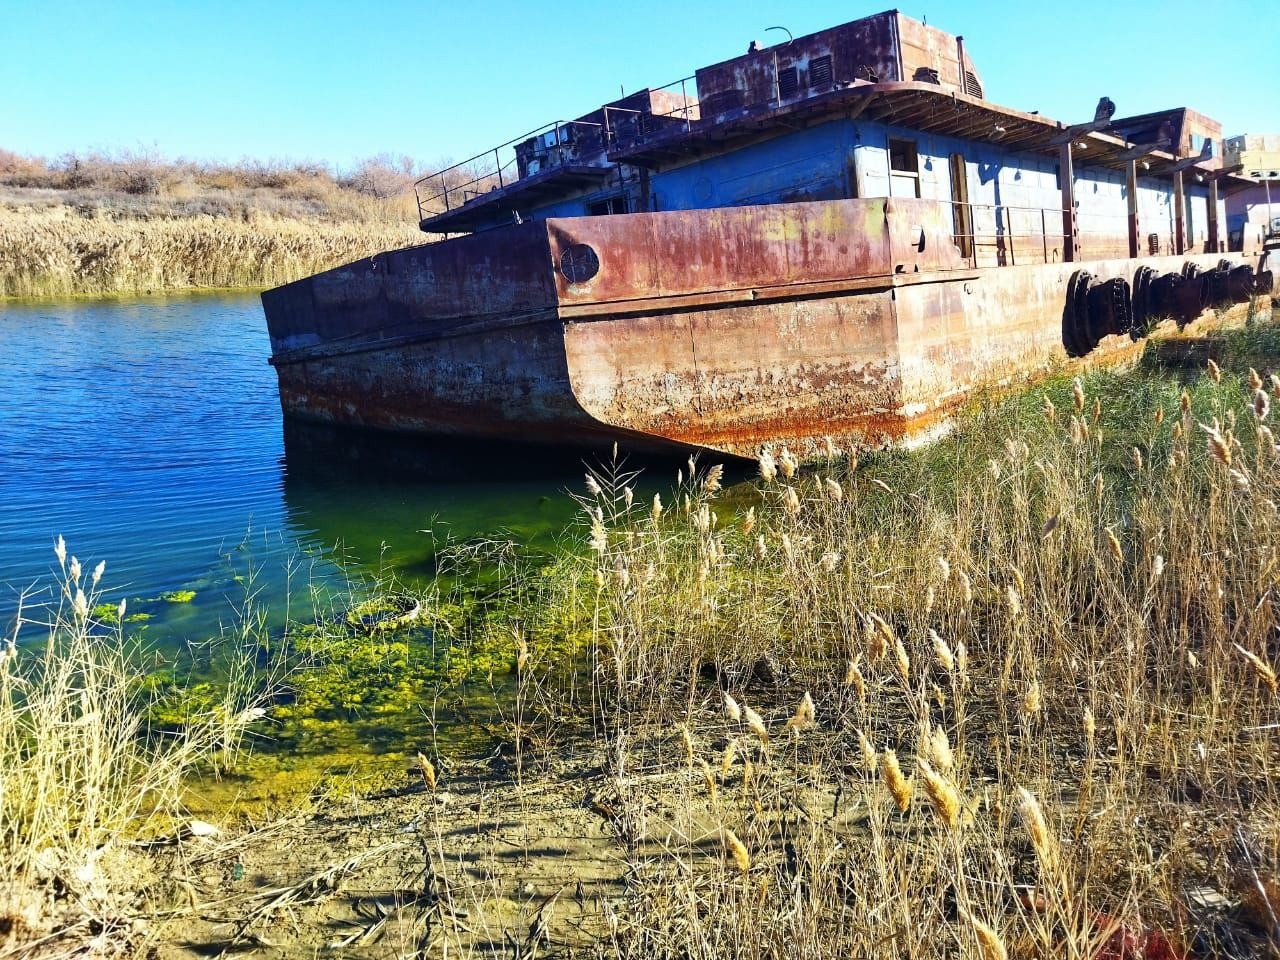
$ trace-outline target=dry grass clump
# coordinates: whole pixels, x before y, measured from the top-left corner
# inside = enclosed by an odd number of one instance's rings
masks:
[[[134,842],[214,830],[206,823],[180,821],[182,792],[187,778],[200,767],[228,764],[248,725],[262,715],[252,684],[229,684],[220,703],[176,730],[161,734],[147,728],[148,694],[141,687],[140,661],[119,626],[107,627],[93,619],[103,565],[87,572],[59,539],[56,549],[62,573],[61,594],[41,637],[30,643],[19,637],[19,628],[36,623],[20,615],[13,634],[0,641],[0,955],[54,954],[86,950],[114,953],[145,941],[147,927],[137,895],[144,882]]]
[[[595,476],[588,497],[597,593],[594,697],[610,753],[633,879],[610,948],[633,957],[1210,957],[1222,942],[1264,952],[1269,934],[1194,891],[1210,889],[1229,905],[1274,888],[1280,861],[1276,582],[1280,566],[1280,457],[1255,380],[1218,371],[1189,383],[1141,371],[1056,381],[1028,396],[980,408],[954,437],[922,452],[877,455],[859,469],[837,457],[804,471],[786,449],[761,451],[759,502],[721,505],[720,476],[690,463],[673,495],[636,505],[630,476]]]
[[[167,219],[116,219],[106,216],[85,217],[64,206],[15,210],[0,207],[0,297],[45,296],[277,285],[384,250],[410,245],[423,239],[410,223],[366,221],[332,222],[257,215],[247,219],[201,216]]]

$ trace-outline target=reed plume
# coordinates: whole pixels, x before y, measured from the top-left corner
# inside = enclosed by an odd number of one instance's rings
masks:
[[[881,769],[884,776],[885,782],[899,812],[906,813],[911,801],[913,792],[913,782],[907,779],[901,768],[895,751],[887,748],[882,755]]]
[[[810,693],[806,691],[797,706],[792,716],[786,723],[787,728],[794,729],[798,731],[806,729],[815,723],[815,706]]]
[[[970,913],[962,912],[961,914],[969,923],[975,934],[983,960],[1008,960],[1007,950],[1001,938],[993,928]]]
[[[709,494],[713,494],[719,492],[722,488],[722,483],[724,468],[722,464],[716,464],[709,468],[704,478],[703,485],[704,491]]]
[[[722,843],[727,856],[735,868],[743,875],[748,874],[751,868],[751,858],[747,847],[731,829],[723,827],[722,836]]]
[[[1236,643],[1232,643],[1235,648],[1251,665],[1259,678],[1273,695],[1277,692],[1278,683],[1276,674],[1272,667],[1255,654]]]
[[[945,730],[942,726],[935,726],[931,732],[928,741],[928,755],[933,764],[944,774],[950,774],[954,767],[954,755]]]
[[[959,822],[962,806],[958,791],[947,779],[934,770],[926,759],[917,757],[917,769],[921,776],[925,790],[938,817],[947,828],[954,829]]]
[[[736,758],[737,752],[737,741],[731,738],[727,743],[722,754],[720,766],[720,772],[722,776],[727,776]]]
[[[801,504],[798,495],[794,487],[788,486],[785,491],[783,503],[787,512],[794,515],[800,512]]]
[[[429,791],[434,792],[437,788],[437,777],[436,770],[433,764],[422,752],[417,752],[416,757],[417,767],[426,787]]]
[[[1104,533],[1106,539],[1108,550],[1114,561],[1118,563],[1122,563],[1124,559],[1124,555],[1122,547],[1118,539],[1112,530],[1105,528]]]
[[[1034,850],[1043,868],[1047,871],[1055,871],[1058,861],[1058,855],[1056,842],[1049,830],[1041,805],[1034,795],[1024,787],[1017,787],[1018,805]]]
[[[868,648],[868,655],[873,661],[881,659],[887,652],[890,646],[897,644],[897,637],[891,626],[875,612],[867,614],[865,630]]]
[[[909,683],[910,676],[910,659],[906,649],[900,638],[895,638],[895,666],[904,684]]]
[[[949,645],[934,629],[929,628],[928,635],[934,647],[935,656],[940,667],[948,673],[954,672],[956,664],[954,654]]]
[[[744,704],[742,707],[742,712],[748,728],[759,740],[763,745],[767,745],[770,739],[768,729],[760,715],[753,709],[749,706]]]
[[[845,686],[852,686],[859,701],[865,703],[866,697],[866,682],[859,666],[860,656],[853,656],[846,665]]]
[[[1022,711],[1024,715],[1029,718],[1038,714],[1041,708],[1041,688],[1038,680],[1033,680],[1025,692],[1022,702]]]
[[[771,452],[767,449],[762,449],[757,459],[760,478],[767,483],[771,483],[775,481],[777,477],[778,471],[777,463]]]
[[[729,720],[736,723],[741,721],[743,715],[741,707],[734,697],[726,691],[722,693],[725,712]]]
[[[797,460],[787,447],[783,446],[780,452],[778,460],[778,466],[785,479],[791,479],[795,476],[799,465]]]

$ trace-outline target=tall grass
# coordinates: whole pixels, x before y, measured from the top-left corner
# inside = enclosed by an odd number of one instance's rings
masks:
[[[609,908],[607,947],[622,957],[1178,957],[1227,949],[1265,954],[1280,906],[1276,581],[1280,571],[1280,455],[1271,424],[1280,381],[1214,367],[1184,386],[1168,374],[1099,372],[1054,383],[973,413],[955,436],[923,452],[876,455],[859,469],[839,456],[802,471],[785,448],[761,453],[758,503],[720,504],[720,471],[690,462],[673,494],[640,503],[625,472],[593,475],[585,501],[595,589],[592,699],[610,761],[611,811],[630,869],[625,903]],[[1236,907],[1225,913],[1204,890]]]
[[[262,216],[244,218],[199,216],[164,219],[114,219],[106,215],[84,217],[68,207],[0,209],[0,297],[28,297],[172,290],[208,287],[267,286],[286,282],[384,250],[418,243],[422,236],[408,221],[338,221]]]
[[[179,729],[161,732],[150,729],[147,720],[152,695],[144,689],[139,652],[118,627],[108,627],[93,619],[103,565],[87,572],[59,539],[57,549],[62,579],[59,603],[50,610],[41,636],[20,641],[19,629],[33,624],[20,615],[14,633],[0,642],[0,945],[2,952],[82,948],[88,943],[110,951],[138,941],[144,932],[136,898],[144,877],[136,874],[133,843],[177,835],[181,828],[183,790],[191,773],[212,763],[226,766],[248,726],[261,715],[255,682],[242,671],[209,709],[191,716]]]

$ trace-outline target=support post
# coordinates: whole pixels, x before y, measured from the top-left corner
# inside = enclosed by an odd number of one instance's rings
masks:
[[[1208,187],[1208,221],[1207,225],[1208,243],[1208,252],[1220,253],[1218,208],[1219,198],[1219,185],[1217,177],[1210,177]]]
[[[1072,142],[1069,140],[1060,146],[1060,178],[1063,231],[1063,262],[1072,262],[1076,260],[1077,246],[1077,226],[1074,196],[1074,179],[1072,155]]]
[[[1129,258],[1135,258],[1140,255],[1139,242],[1138,196],[1137,187],[1136,160],[1131,159],[1126,162],[1126,181],[1128,216],[1128,232]]]
[[[1183,178],[1183,172],[1179,170],[1173,174],[1173,191],[1175,222],[1175,238],[1174,251],[1178,256],[1185,253],[1185,202]]]

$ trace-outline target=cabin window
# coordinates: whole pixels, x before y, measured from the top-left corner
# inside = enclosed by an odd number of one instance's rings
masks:
[[[618,214],[624,214],[628,212],[628,203],[625,195],[616,195],[592,202],[587,205],[587,215],[592,216],[598,216]]]
[[[893,173],[904,173],[918,176],[918,160],[917,147],[915,141],[903,139],[890,138],[888,142],[889,146],[889,152],[890,168]]]
[[[778,83],[779,99],[785,99],[795,94],[799,88],[798,72],[795,65],[779,69],[777,76]]]
[[[808,74],[809,86],[813,88],[828,86],[833,83],[832,58],[829,54],[813,58],[810,62]]]
[[[916,142],[912,140],[891,138],[888,141],[890,184],[890,195],[896,197],[920,197],[919,161]]]

